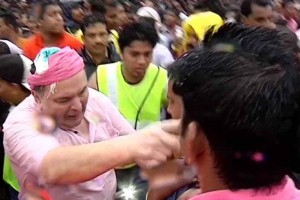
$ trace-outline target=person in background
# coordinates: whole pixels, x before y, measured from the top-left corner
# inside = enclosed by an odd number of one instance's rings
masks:
[[[200,45],[203,40],[206,33],[212,29],[213,29],[214,32],[218,30],[219,27],[223,25],[224,21],[223,22],[222,16],[212,11],[215,7],[214,3],[211,2],[213,1],[207,1],[203,0],[205,1],[200,1],[195,8],[196,9],[196,13],[189,16],[187,20],[183,22],[184,38],[183,43],[185,51],[187,51],[196,47]]]
[[[271,1],[269,0],[243,0],[242,4],[241,5],[241,22],[246,25],[249,26],[260,27],[264,27],[273,29],[277,27],[274,21],[274,14],[273,5]]]
[[[121,4],[116,0],[106,0],[102,1],[94,0],[89,0],[87,6],[89,6],[89,9],[92,14],[103,15],[106,21],[107,28],[109,32],[110,41],[113,42],[114,45],[118,53],[120,53],[120,50],[118,42],[119,34],[118,32],[122,29],[123,26],[129,23],[129,19],[127,14],[122,4]],[[80,29],[75,35],[81,42],[83,33]]]
[[[160,121],[162,117],[162,110],[167,104],[167,72],[162,68],[151,63],[153,50],[158,41],[158,36],[156,30],[152,26],[147,23],[136,22],[126,27],[121,31],[119,42],[121,50],[122,61],[120,62],[98,66],[96,73],[91,77],[89,86],[108,96],[114,105],[118,108],[120,112],[131,125],[134,129],[138,130],[154,122]],[[135,185],[138,191],[137,198],[141,200],[145,198],[147,190],[147,183],[139,176],[140,169],[135,165],[130,165],[118,170],[117,171],[118,187],[121,191],[123,187],[131,184]]]
[[[79,30],[83,23],[85,16],[85,11],[83,6],[83,2],[80,0],[76,0],[76,1],[69,2],[71,1],[64,2],[62,6],[66,23],[65,24],[67,32],[74,35]]]
[[[115,48],[113,44],[109,42],[109,35],[104,17],[98,14],[99,15],[93,15],[87,16],[81,29],[83,33],[83,38],[84,46],[80,54],[84,61],[86,73],[88,80],[92,74],[96,71],[97,67],[102,64],[114,63],[115,62],[120,61],[120,57]]]
[[[64,47],[68,46],[73,49],[79,52],[81,50],[82,46],[81,42],[76,39],[75,37],[68,33],[64,29],[64,22],[63,13],[60,4],[55,0],[45,0],[38,3],[36,11],[39,18],[39,31],[25,42],[23,48],[23,52],[25,56],[32,60],[34,60],[42,48],[51,46],[58,47]]]
[[[0,38],[8,40],[16,45],[20,48],[22,49],[26,40],[27,39],[22,38],[20,35],[19,25],[18,24],[16,18],[13,14],[8,11],[6,12],[0,12]]]
[[[169,65],[173,63],[174,61],[174,60],[173,56],[168,48],[158,42],[155,46],[153,50],[153,54],[152,63],[156,65],[164,68],[167,69]],[[155,31],[155,23],[156,23],[154,19],[149,17],[140,17],[138,21],[141,23],[143,23],[147,24],[153,28]]]
[[[299,10],[297,8],[297,2],[293,0],[286,0],[282,2],[283,16],[282,14],[283,19],[287,21],[287,25],[289,29],[295,33],[297,30],[299,26],[297,22],[298,21],[300,17],[299,14]]]
[[[3,137],[2,126],[10,110],[24,100],[30,93],[29,85],[27,83],[27,78],[30,73],[31,65],[32,62],[27,58],[21,55],[14,54],[4,54],[0,56],[1,65],[0,66],[0,84],[1,114],[1,132]],[[6,156],[4,160],[4,155],[3,150],[1,152],[1,161],[0,166],[1,172],[3,172],[3,176],[1,176],[8,185],[10,200],[18,200],[18,196],[19,186],[18,181],[11,167],[9,160]],[[4,103],[8,103],[7,106],[2,107]],[[3,144],[3,140],[1,136],[1,140]],[[1,149],[3,149],[2,144]]]
[[[163,23],[164,21],[164,26],[162,29],[161,34],[165,36],[166,37],[168,42],[168,46],[167,46],[172,53],[174,57],[178,57],[181,54],[182,50],[182,49],[183,29],[177,24],[181,24],[181,21],[179,17],[179,13],[178,13],[174,10],[168,9],[164,14],[164,18]]]

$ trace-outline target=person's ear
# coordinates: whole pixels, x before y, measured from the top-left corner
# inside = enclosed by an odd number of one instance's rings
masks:
[[[40,104],[41,102],[41,98],[42,98],[36,91],[32,90],[32,92],[31,92],[37,104]]]
[[[188,125],[183,141],[184,140],[185,157],[187,164],[192,165],[197,163],[206,153],[209,149],[209,147],[208,142],[203,130],[198,123],[194,122],[193,122]]]

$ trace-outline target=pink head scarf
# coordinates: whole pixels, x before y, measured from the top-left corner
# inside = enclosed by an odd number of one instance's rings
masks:
[[[72,77],[84,69],[84,63],[82,58],[78,54],[75,50],[73,50],[68,47],[62,49],[54,47],[46,48],[42,49],[34,61],[34,65],[32,71],[33,74],[28,77],[28,82],[30,87],[32,91],[36,86],[45,86],[49,85],[68,79]]]

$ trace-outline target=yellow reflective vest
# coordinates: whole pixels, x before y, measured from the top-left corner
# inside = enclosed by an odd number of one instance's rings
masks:
[[[118,109],[124,117],[136,130],[144,127],[151,123],[161,120],[161,112],[163,107],[167,105],[167,85],[168,79],[166,70],[153,64],[150,64],[143,79],[140,83],[133,85],[128,84],[124,79],[122,72],[122,62],[115,63],[97,66],[97,82],[98,90],[107,96]]]

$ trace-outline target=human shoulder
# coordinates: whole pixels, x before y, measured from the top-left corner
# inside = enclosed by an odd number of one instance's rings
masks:
[[[87,106],[91,109],[89,110],[94,110],[98,112],[99,107],[100,109],[111,105],[112,104],[108,97],[107,97],[103,94],[95,89],[89,88],[89,97],[88,104]]]

